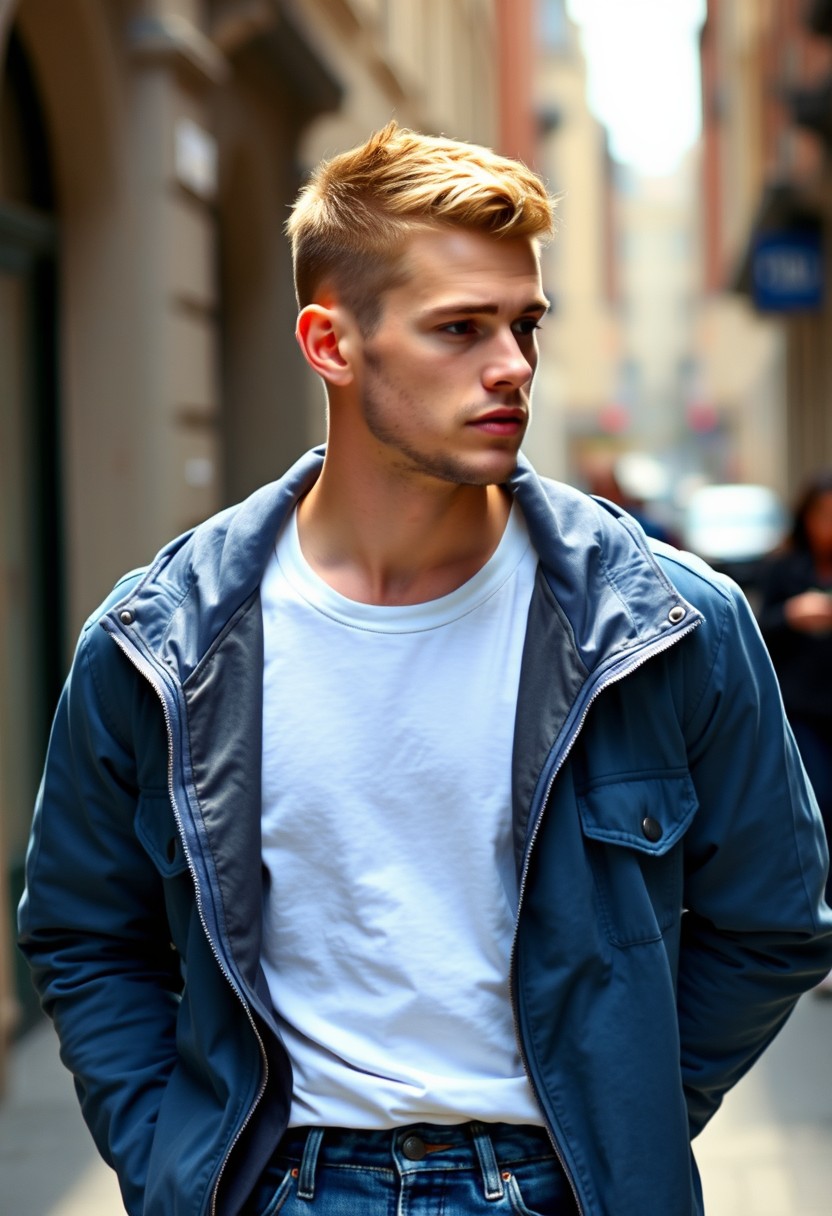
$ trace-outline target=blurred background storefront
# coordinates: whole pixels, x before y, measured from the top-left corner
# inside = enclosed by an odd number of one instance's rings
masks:
[[[613,469],[625,499],[645,506],[683,538],[688,501],[710,482],[759,485],[786,505],[807,475],[832,462],[832,344],[829,325],[832,105],[832,0],[679,0],[625,5],[613,0],[0,0],[0,1085],[4,1046],[36,1016],[11,943],[30,817],[49,723],[78,629],[121,572],[148,560],[162,542],[271,478],[324,433],[323,394],[294,348],[294,297],[283,221],[306,172],[320,157],[357,143],[388,120],[489,144],[535,165],[560,197],[559,235],[543,259],[545,285],[552,302],[527,451],[541,471],[595,489]],[[697,118],[672,157],[641,162],[620,145],[612,117],[598,104],[599,46],[612,42],[619,100],[645,97],[636,147],[646,152],[654,127],[679,121],[683,103]],[[680,76],[671,59],[669,13],[686,15],[681,32],[691,77]]]

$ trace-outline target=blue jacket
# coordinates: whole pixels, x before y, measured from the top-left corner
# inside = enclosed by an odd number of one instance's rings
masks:
[[[703,1211],[690,1141],[785,1021],[799,995],[832,967],[832,918],[821,897],[828,858],[821,825],[782,711],[775,678],[749,609],[733,585],[691,557],[658,544],[656,553],[630,518],[567,487],[543,481],[522,461],[510,487],[520,500],[540,561],[528,624],[517,712],[513,781],[514,842],[522,892],[510,972],[515,1020],[525,1066],[584,1216],[692,1216]],[[20,922],[21,941],[99,1150],[117,1171],[130,1216],[231,1216],[239,1211],[288,1119],[292,1077],[260,966],[262,883],[259,800],[263,636],[258,584],[275,536],[292,505],[318,475],[322,453],[305,456],[283,479],[168,545],[147,570],[127,576],[85,627],[57,713],[34,822]]]

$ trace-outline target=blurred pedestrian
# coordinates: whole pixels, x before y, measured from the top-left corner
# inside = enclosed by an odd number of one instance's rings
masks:
[[[618,461],[600,461],[589,470],[588,487],[589,492],[622,507],[628,514],[634,518],[648,536],[675,546],[681,544],[678,535],[649,508],[643,495],[629,485],[625,488]]]
[[[542,1216],[701,1216],[702,1195],[690,1141],[785,1022],[801,993],[832,966],[832,916],[821,900],[826,868],[823,831],[780,706],[776,677],[742,594],[694,560],[651,542],[619,508],[539,477],[520,455],[545,312],[539,245],[553,230],[552,199],[533,172],[488,150],[392,125],[318,168],[291,215],[300,351],[327,387],[328,440],[274,483],[169,544],[145,571],[128,574],[86,625],[54,724],[27,864],[20,939],[100,1151],[117,1171],[129,1216],[407,1216],[536,1213]]]
[[[791,530],[784,547],[765,564],[762,580],[759,620],[779,681],[787,714],[820,806],[828,838],[832,841],[832,471],[824,471],[806,485],[795,508]],[[827,882],[827,902],[832,898],[832,875]],[[832,991],[832,979],[825,986]]]

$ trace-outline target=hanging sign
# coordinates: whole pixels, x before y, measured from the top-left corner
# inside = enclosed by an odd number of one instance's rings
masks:
[[[752,262],[753,296],[756,307],[764,312],[818,311],[823,305],[823,255],[820,229],[807,227],[760,233],[755,240]]]

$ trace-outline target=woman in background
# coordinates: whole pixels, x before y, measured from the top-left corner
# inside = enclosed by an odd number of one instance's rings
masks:
[[[806,486],[796,507],[792,528],[786,544],[769,559],[763,574],[758,619],[778,676],[785,708],[821,809],[828,840],[832,846],[832,470],[818,475]],[[832,904],[832,874],[826,887],[826,901]],[[821,986],[832,995],[832,975]]]

